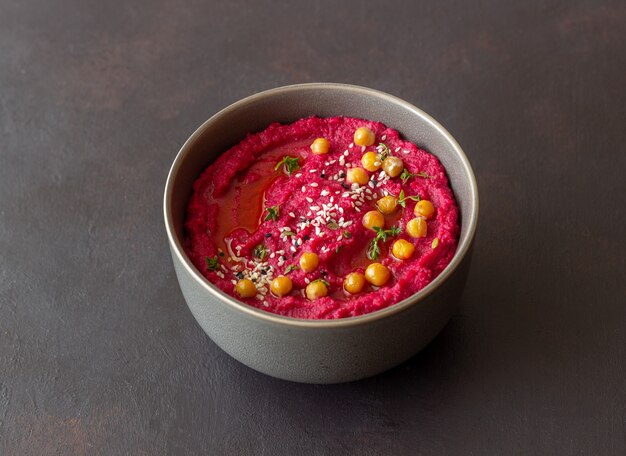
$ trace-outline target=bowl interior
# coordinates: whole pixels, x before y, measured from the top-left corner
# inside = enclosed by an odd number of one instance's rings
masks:
[[[224,109],[205,122],[189,139],[184,145],[172,166],[165,193],[165,209],[166,223],[174,232],[172,241],[183,257],[190,264],[181,246],[184,235],[184,223],[187,202],[191,195],[193,183],[202,171],[220,154],[239,142],[249,133],[261,131],[273,122],[288,123],[313,115],[324,117],[340,115],[375,120],[399,131],[403,137],[422,147],[439,158],[446,170],[461,212],[461,231],[457,252],[447,269],[453,268],[467,252],[475,231],[478,207],[478,200],[474,176],[466,157],[458,144],[445,129],[424,112],[396,97],[370,89],[340,84],[321,83],[317,84],[305,84],[274,89],[251,96]],[[445,269],[426,289],[445,279]],[[195,274],[202,279],[200,273]]]

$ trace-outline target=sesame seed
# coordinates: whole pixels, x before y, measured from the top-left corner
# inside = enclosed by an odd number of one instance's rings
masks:
[[[302,239],[298,239],[297,241],[297,245],[300,246],[301,246],[303,242]]]
[[[358,195],[354,194],[352,194],[351,196],[352,197],[350,198],[354,200],[358,198]]]
[[[350,143],[348,147],[351,148],[355,147],[354,146],[354,143]]]
[[[357,207],[355,207],[355,210],[358,212],[360,212],[360,209]]]
[[[317,211],[321,208],[318,206],[311,206],[310,209],[314,211]]]
[[[310,283],[310,279],[306,278],[304,279],[306,280],[304,280],[306,284],[309,284]]]
[[[342,235],[340,235],[339,237],[338,235],[337,241],[341,241],[342,239]]]
[[[337,160],[333,160],[329,162],[329,165],[331,165],[335,163],[336,163]]]
[[[330,192],[327,190],[323,190],[320,194],[321,196],[325,196],[329,195]]]
[[[312,203],[313,203],[313,199],[309,197],[306,197],[307,202]]]
[[[348,168],[350,168],[352,166],[351,163],[347,163],[345,166]]]
[[[405,154],[409,154],[411,152],[408,150],[403,150],[404,155]]]
[[[397,147],[395,150],[395,152],[398,152],[401,148],[402,147]]]
[[[296,247],[292,245],[290,248],[290,251],[295,253],[296,251]]]
[[[275,256],[275,252],[273,252],[270,254],[270,258],[274,258]]]
[[[386,135],[383,135],[381,138],[382,141],[385,141],[386,139]]]
[[[346,152],[345,150],[343,154],[346,158],[349,154],[348,150],[347,149]]]
[[[373,181],[369,181],[368,186],[372,188],[375,188],[375,185]]]
[[[317,172],[317,169],[313,169],[309,170],[310,173],[314,173]]]
[[[290,217],[295,218],[296,217],[294,213],[293,212],[289,212],[289,216],[292,216]]]
[[[334,202],[334,198],[332,195],[329,200],[332,204]],[[338,193],[340,192],[335,192]]]
[[[362,146],[361,148],[361,152],[365,152],[366,148],[366,146]]]
[[[343,156],[341,156],[339,160],[339,164],[342,166],[346,165],[345,164],[345,160]]]
[[[302,186],[301,191],[304,192],[306,191],[306,187],[304,186]]]
[[[302,176],[302,175],[303,174],[299,173],[294,176],[297,178],[298,178]]]
[[[309,185],[312,187],[318,187],[318,183],[314,182],[313,182]]]
[[[349,192],[345,192],[340,196],[344,197],[344,198],[349,196],[350,195]]]

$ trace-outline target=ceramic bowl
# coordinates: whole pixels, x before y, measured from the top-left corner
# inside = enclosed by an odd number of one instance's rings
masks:
[[[472,169],[461,147],[441,125],[423,111],[396,97],[371,89],[343,84],[316,83],[281,87],[256,94],[235,103],[217,113],[198,128],[185,143],[173,162],[166,184],[164,198],[165,225],[177,277],[184,297],[192,313],[202,328],[215,343],[234,358],[253,369],[278,378],[306,383],[332,383],[352,381],[375,375],[401,363],[417,353],[437,335],[452,316],[466,280],[478,215],[478,193]],[[451,262],[442,273],[418,293],[388,308],[361,316],[335,320],[307,320],[284,317],[253,308],[228,296],[208,281],[196,270],[183,249],[185,211],[194,181],[217,156],[239,142],[249,133],[263,130],[272,122],[289,123],[311,115],[323,117],[340,115],[375,120],[399,131],[401,135],[437,156],[447,171],[450,183],[460,208],[461,226],[458,248]]]

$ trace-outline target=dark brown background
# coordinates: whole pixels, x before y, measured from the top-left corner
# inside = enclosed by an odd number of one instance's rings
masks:
[[[384,6],[363,2],[200,2],[68,0],[0,0],[0,455],[315,454],[403,455],[564,454],[622,455],[626,453],[626,182],[626,3],[583,1],[519,2],[486,1],[386,2]],[[279,381],[247,369],[224,353],[204,335],[186,307],[173,272],[162,221],[161,198],[168,168],[181,144],[200,123],[226,104],[266,88],[307,81],[348,82],[384,90],[414,103],[442,122],[461,143],[473,164],[480,190],[481,214],[472,271],[457,315],[432,344],[406,364],[370,380],[336,386],[310,386]]]

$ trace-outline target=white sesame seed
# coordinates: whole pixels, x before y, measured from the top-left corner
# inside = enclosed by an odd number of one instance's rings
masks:
[[[361,148],[361,152],[365,152],[366,148],[366,146],[362,146]]]
[[[342,235],[338,236],[337,241],[341,241],[342,240],[342,236],[340,236]]]
[[[400,147],[396,147],[394,151],[397,152],[402,148]]]
[[[294,176],[297,178],[301,177],[303,175],[300,173],[298,173]]]
[[[378,194],[376,193],[377,192],[373,193],[372,197],[375,199],[378,198]]]
[[[293,218],[294,218],[296,217],[294,213],[293,212],[289,212],[289,216]]]
[[[344,197],[344,198],[349,196],[350,195],[349,192],[345,192],[340,196]]]
[[[349,151],[347,149],[345,152],[344,150],[343,156],[347,157],[349,155]]]
[[[334,198],[332,195],[329,200],[332,204],[334,202]],[[335,192],[338,193],[340,192]]]
[[[352,166],[351,163],[347,163],[345,166],[348,168],[350,168]]]
[[[344,212],[344,210],[341,206],[340,208],[339,206],[338,210],[342,215]]]
[[[237,284],[237,280],[231,280],[231,282],[234,286],[235,285]]]
[[[405,154],[409,154],[411,152],[408,150],[403,150],[404,155]]]
[[[369,181],[368,186],[372,188],[375,188],[375,185],[373,181]]]
[[[346,221],[344,224],[345,227],[351,226],[353,223],[353,221]]]
[[[348,147],[351,148],[355,147],[354,146],[354,143],[350,143]]]
[[[336,163],[337,160],[331,160],[329,163],[329,165],[331,165],[335,163]]]
[[[343,156],[341,156],[339,160],[339,164],[342,166],[346,165],[345,164],[345,160]]]
[[[330,192],[327,190],[321,190],[323,191],[319,194],[322,196],[326,196],[329,195]]]
[[[383,135],[381,138],[382,141],[385,141],[386,139],[386,135]]]
[[[303,242],[302,239],[298,239],[297,241],[297,245],[300,246],[301,246]]]
[[[270,258],[274,258],[275,256],[275,252],[273,252],[270,254]]]
[[[295,245],[294,247],[293,244],[290,248],[290,251],[295,253],[296,251]]]
[[[355,210],[358,212],[360,212],[360,209],[357,207],[355,207]]]
[[[310,173],[314,173],[317,172],[317,169],[313,169],[309,170]]]
[[[302,186],[301,191],[304,193],[306,191],[306,187],[304,186]]]
[[[313,199],[309,197],[306,197],[307,202],[312,203],[313,203]]]
[[[310,279],[306,278],[304,279],[306,280],[304,280],[306,284],[309,284],[310,283]]]
[[[314,182],[313,182],[309,185],[312,187],[318,187],[318,183]]]
[[[316,211],[320,210],[320,207],[318,206],[311,206],[310,209],[314,211]]]

